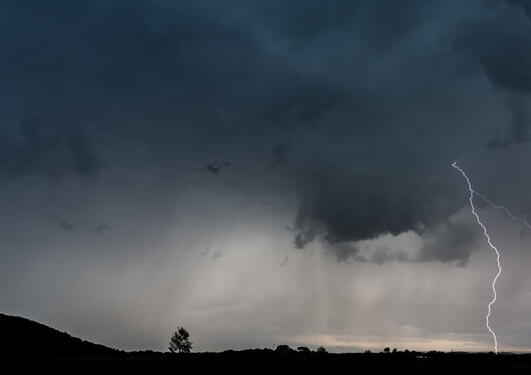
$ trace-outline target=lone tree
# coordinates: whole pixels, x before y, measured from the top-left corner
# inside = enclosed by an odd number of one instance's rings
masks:
[[[189,333],[186,329],[182,327],[178,327],[177,331],[173,333],[173,334],[170,340],[169,349],[170,353],[190,353],[192,348],[192,344],[189,339]]]

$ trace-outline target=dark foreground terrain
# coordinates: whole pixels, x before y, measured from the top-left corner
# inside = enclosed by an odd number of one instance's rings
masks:
[[[206,370],[246,373],[264,372],[329,373],[333,371],[344,371],[350,373],[398,373],[404,371],[422,373],[446,373],[453,372],[483,373],[531,372],[531,355],[526,354],[458,353],[431,352],[361,353],[340,354],[296,351],[283,346],[276,349],[258,349],[212,353],[173,354],[149,351],[131,352],[122,351],[85,341],[28,319],[0,314],[0,357],[4,363],[18,363],[22,366],[35,364],[84,370],[97,368],[134,370],[146,372],[183,372],[183,370]]]

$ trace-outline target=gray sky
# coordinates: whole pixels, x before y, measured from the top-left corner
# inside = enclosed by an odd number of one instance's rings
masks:
[[[125,349],[166,349],[171,332],[180,324],[189,329],[196,351],[307,344],[342,351],[384,348],[492,350],[492,341],[483,321],[496,269],[495,258],[470,212],[465,181],[451,165],[458,157],[478,190],[529,220],[531,204],[529,96],[531,89],[531,7],[524,1],[165,1],[19,1],[0,4],[0,238],[0,312],[26,316],[90,340]],[[516,222],[478,201],[478,210],[502,254],[502,271],[492,321],[502,351],[531,349],[530,233]]]

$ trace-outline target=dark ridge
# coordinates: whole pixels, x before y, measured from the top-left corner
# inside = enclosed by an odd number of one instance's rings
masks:
[[[6,358],[21,357],[56,359],[111,358],[115,358],[125,354],[125,352],[107,347],[103,345],[92,343],[70,335],[34,321],[21,317],[6,315],[0,313],[0,330],[1,334],[0,347],[0,351]]]

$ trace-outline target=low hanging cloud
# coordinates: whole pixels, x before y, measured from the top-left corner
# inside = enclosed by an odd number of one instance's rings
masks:
[[[406,251],[400,250],[392,250],[387,247],[379,247],[375,252],[371,254],[370,261],[376,264],[381,265],[386,263],[395,261],[402,262],[411,261],[410,257]]]
[[[437,261],[445,263],[454,263],[458,266],[463,267],[467,265],[471,254],[479,248],[482,240],[483,240],[476,223],[465,220],[462,216],[452,217],[438,225],[424,230],[421,235],[416,235],[420,243],[419,248],[408,248],[407,251],[396,246],[397,236],[385,236],[385,244],[366,242],[343,242],[332,244],[325,241],[324,245],[328,252],[332,254],[338,262],[368,262],[380,265],[391,262],[414,263]],[[381,243],[383,236],[376,239]]]
[[[444,262],[449,262],[456,261],[457,265],[462,267],[466,265],[472,252],[479,248],[481,237],[476,224],[462,221],[455,221],[449,220],[435,228],[431,228],[423,234],[423,238],[424,242],[419,252],[418,261],[431,261],[436,260]]]
[[[357,247],[344,244],[374,239],[382,235],[389,234],[396,236],[407,231],[414,231],[421,235],[446,222],[447,218],[462,206],[458,201],[448,199],[440,189],[443,185],[436,179],[427,178],[424,182],[418,175],[408,173],[405,169],[403,174],[397,173],[395,177],[390,174],[385,178],[371,176],[370,172],[351,174],[339,177],[334,173],[319,177],[315,175],[306,180],[301,196],[301,202],[295,223],[295,247],[301,249],[311,242],[318,238],[330,244],[338,259],[344,260],[357,254]],[[389,163],[389,167],[393,169],[394,163]]]

